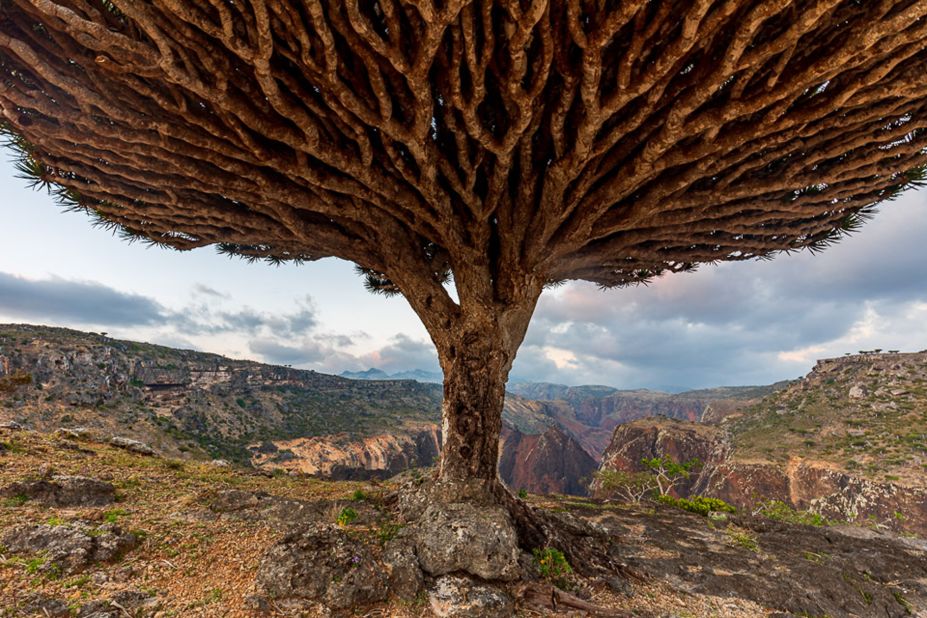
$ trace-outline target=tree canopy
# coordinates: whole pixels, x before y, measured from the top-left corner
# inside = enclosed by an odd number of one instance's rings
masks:
[[[4,0],[0,6],[0,106],[10,141],[22,151],[24,172],[53,188],[60,198],[135,236],[183,250],[213,243],[228,253],[274,260],[342,257],[362,265],[378,290],[407,289],[412,276],[443,283],[449,274],[495,286],[515,271],[550,281],[580,278],[606,286],[629,284],[701,263],[766,256],[777,251],[824,246],[845,230],[854,229],[875,204],[924,179],[927,104],[927,4],[918,0],[689,0],[685,2],[549,0],[202,1]]]

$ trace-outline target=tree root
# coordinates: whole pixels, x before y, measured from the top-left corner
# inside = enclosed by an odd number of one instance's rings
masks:
[[[508,510],[515,526],[520,547],[530,551],[535,548],[552,547],[562,551],[573,569],[581,575],[589,577],[605,577],[619,575],[630,580],[640,582],[646,581],[647,577],[635,571],[621,561],[610,535],[604,530],[571,514],[554,512],[534,507],[515,497],[501,483],[494,492],[496,497]]]
[[[515,593],[521,606],[527,609],[540,611],[545,613],[575,610],[584,612],[588,615],[605,618],[625,618],[629,615],[591,603],[557,588],[553,585],[535,582],[531,582],[519,585]]]

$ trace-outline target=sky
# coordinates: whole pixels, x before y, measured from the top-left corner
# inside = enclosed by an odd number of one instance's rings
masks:
[[[593,285],[575,281],[543,293],[509,380],[676,390],[727,385],[766,384],[807,374],[816,360],[875,348],[917,351],[927,348],[927,191],[909,193],[881,207],[879,214],[859,232],[821,254],[796,253],[771,260],[703,266],[696,272],[664,276],[647,286],[602,291]],[[350,263],[335,259],[276,267],[227,258],[210,247],[183,253],[123,242],[109,232],[92,227],[85,214],[62,212],[47,194],[30,190],[15,174],[8,153],[0,152],[0,322],[43,324],[107,333],[112,336],[333,373],[377,367],[389,373],[415,369],[438,371],[438,361],[426,332],[403,298],[369,295]]]

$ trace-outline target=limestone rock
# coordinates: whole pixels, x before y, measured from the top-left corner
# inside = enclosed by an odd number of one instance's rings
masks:
[[[303,531],[289,534],[266,552],[259,567],[257,579],[258,587],[263,593],[275,599],[314,601],[334,609],[354,607],[386,600],[388,594],[387,581],[382,565],[378,564],[363,544],[350,538],[344,531],[331,524],[316,524]]]
[[[507,618],[515,614],[512,599],[500,588],[492,585],[477,583],[467,578],[453,575],[437,578],[434,586],[429,592],[429,599],[432,612],[437,616],[443,618]]]
[[[519,552],[516,533],[507,511],[501,506],[477,505],[470,503],[435,503],[427,508],[415,525],[414,536],[418,558],[423,570],[434,577],[460,571],[472,574],[486,580],[515,580],[519,574],[518,562]]]
[[[124,449],[130,452],[143,455],[155,455],[155,451],[148,445],[140,441],[124,437],[115,436],[111,438],[110,443],[113,446]]]
[[[94,563],[114,560],[138,545],[138,539],[133,533],[125,533],[117,526],[109,524],[96,528],[84,523],[53,525],[22,525],[9,528],[0,541],[12,554],[41,555],[44,559],[42,570],[50,571],[57,570],[68,574],[78,572]]]
[[[387,544],[384,550],[383,560],[386,568],[388,585],[390,593],[404,600],[412,600],[416,598],[423,585],[423,575],[413,549],[409,544],[396,540]]]
[[[861,399],[867,396],[867,390],[865,386],[861,384],[855,384],[848,390],[848,397],[851,399]]]
[[[64,507],[93,506],[102,506],[114,502],[116,495],[115,488],[111,483],[81,476],[55,475],[45,479],[15,482],[0,490],[0,495],[5,497],[22,496],[47,506]]]

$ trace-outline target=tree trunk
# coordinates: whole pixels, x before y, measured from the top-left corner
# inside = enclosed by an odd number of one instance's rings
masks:
[[[462,302],[457,316],[437,332],[432,333],[444,374],[444,396],[442,412],[443,447],[438,472],[439,479],[451,483],[465,481],[491,487],[497,484],[499,446],[506,381],[517,351],[523,339],[541,291],[541,285],[525,286],[506,302]]]
[[[475,337],[461,337],[456,345],[451,344],[447,352],[450,357],[444,363],[444,397],[442,411],[443,448],[439,468],[439,477],[446,481],[467,481],[474,480],[495,482],[497,475],[499,435],[501,431],[505,386],[511,362],[510,353],[502,348],[501,338],[490,327]]]

